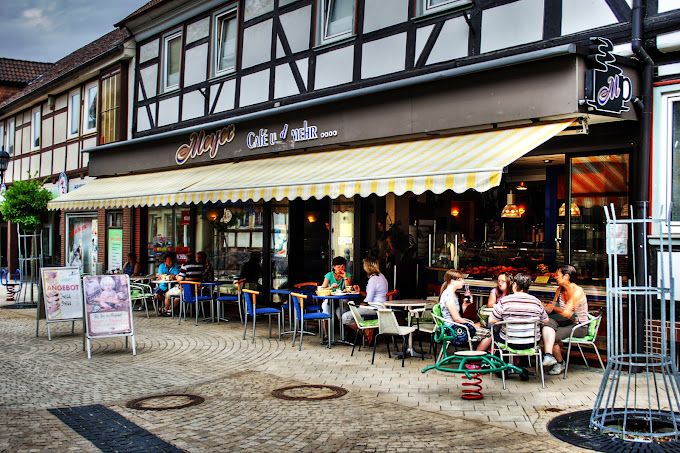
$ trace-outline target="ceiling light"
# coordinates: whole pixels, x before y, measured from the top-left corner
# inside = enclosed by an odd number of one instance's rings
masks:
[[[527,190],[527,188],[524,182],[525,181],[522,181],[514,188],[519,191],[523,191]]]
[[[518,208],[515,204],[514,195],[511,190],[507,197],[507,203],[504,207],[501,212],[501,218],[522,218]]]
[[[550,159],[544,159],[543,162],[547,164],[554,162]]]

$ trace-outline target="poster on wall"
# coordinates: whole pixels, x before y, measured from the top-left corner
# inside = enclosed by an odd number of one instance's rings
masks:
[[[83,277],[83,288],[86,311],[86,338],[88,359],[91,355],[91,339],[100,338],[118,336],[131,336],[133,355],[136,355],[132,316],[132,307],[130,296],[129,278],[125,273],[115,275],[100,275]]]
[[[69,233],[67,264],[72,267],[79,267],[81,274],[91,274],[95,273],[95,266],[97,255],[97,221],[96,217],[88,216],[68,216]]]
[[[45,318],[47,325],[48,340],[51,340],[51,331],[50,324],[60,322],[72,322],[71,331],[74,334],[74,324],[76,320],[82,320],[83,316],[83,303],[80,270],[78,267],[44,267],[40,269],[43,299],[45,310]],[[38,332],[40,319],[40,314],[38,314],[37,319],[38,324],[36,330],[36,336]]]
[[[108,248],[107,252],[108,260],[108,271],[121,270],[123,265],[123,229],[108,229]]]

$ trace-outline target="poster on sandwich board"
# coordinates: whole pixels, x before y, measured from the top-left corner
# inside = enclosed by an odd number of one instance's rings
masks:
[[[89,359],[91,357],[92,339],[121,336],[132,337],[132,353],[136,355],[129,277],[125,274],[116,274],[112,275],[83,276],[83,291],[85,303],[86,347]]]
[[[42,293],[45,310],[45,319],[47,324],[48,338],[51,341],[51,335],[50,324],[60,322],[72,322],[72,333],[75,320],[83,320],[83,303],[80,270],[78,267],[44,267],[40,269],[42,289]]]

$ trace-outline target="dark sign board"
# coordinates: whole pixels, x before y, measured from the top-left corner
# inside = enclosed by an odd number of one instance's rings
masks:
[[[591,54],[589,60],[592,67],[586,72],[585,89],[586,104],[595,111],[614,114],[619,114],[629,110],[628,102],[630,101],[632,93],[632,86],[630,78],[626,77],[618,66],[614,65],[616,58],[613,54],[613,43],[604,37],[591,38]]]

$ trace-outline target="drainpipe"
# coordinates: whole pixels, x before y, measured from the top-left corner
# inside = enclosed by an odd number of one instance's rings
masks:
[[[633,187],[631,193],[634,209],[631,213],[638,217],[646,216],[649,212],[650,170],[650,139],[652,123],[652,90],[654,62],[644,48],[643,39],[643,29],[646,0],[643,7],[643,0],[633,0],[631,24],[632,32],[632,50],[642,65],[641,94],[642,99],[636,98],[634,103],[639,117],[640,141],[637,152],[631,160],[633,172]],[[642,245],[646,238],[643,224],[634,225],[633,234],[637,250],[634,257],[634,286],[647,286],[646,258],[642,252]],[[646,322],[644,308],[645,302],[644,297],[637,296],[635,301],[636,315],[636,329],[635,342],[630,348],[630,352],[643,353],[651,351],[645,351]]]

